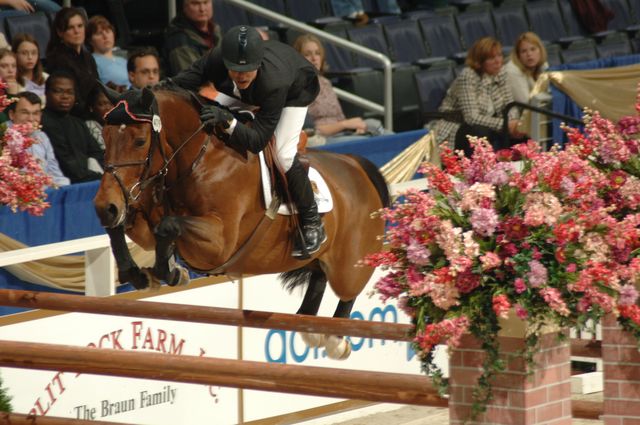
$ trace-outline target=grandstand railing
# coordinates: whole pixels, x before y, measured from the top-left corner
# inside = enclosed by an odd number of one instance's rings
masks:
[[[271,20],[281,23],[298,30],[312,34],[324,41],[332,43],[378,62],[382,64],[384,76],[384,105],[380,105],[356,95],[340,90],[336,90],[337,95],[345,100],[364,108],[383,115],[384,119],[384,127],[389,130],[393,130],[393,106],[392,83],[392,62],[387,56],[374,50],[359,45],[329,33],[274,12],[245,0],[224,0],[246,10]]]

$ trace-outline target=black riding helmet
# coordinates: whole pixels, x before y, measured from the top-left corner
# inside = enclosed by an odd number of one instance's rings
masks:
[[[259,67],[264,55],[263,39],[255,28],[244,25],[232,27],[224,36],[221,47],[223,60],[226,67],[230,70],[240,72],[246,72],[255,70]]]

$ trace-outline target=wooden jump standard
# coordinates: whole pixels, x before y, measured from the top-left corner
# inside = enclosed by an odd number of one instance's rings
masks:
[[[300,332],[335,334],[400,341],[411,341],[410,333],[412,325],[369,321],[278,313],[215,307],[208,307],[158,302],[145,302],[130,300],[88,296],[69,295],[41,292],[14,290],[0,290],[0,305],[6,305],[37,309],[46,309],[62,311],[147,318],[213,324],[284,330]],[[576,356],[601,358],[600,345],[587,340],[572,339],[572,354]]]

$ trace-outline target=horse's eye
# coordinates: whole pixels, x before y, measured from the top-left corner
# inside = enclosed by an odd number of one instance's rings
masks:
[[[141,138],[139,139],[135,139],[135,141],[134,142],[136,147],[143,147],[146,143],[146,139]]]

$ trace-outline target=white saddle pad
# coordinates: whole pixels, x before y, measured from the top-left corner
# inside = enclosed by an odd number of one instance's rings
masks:
[[[330,191],[325,181],[317,170],[313,168],[309,168],[309,178],[311,182],[316,202],[318,205],[318,211],[321,213],[325,213],[332,210],[333,207],[333,203]],[[265,204],[265,209],[271,202],[272,198],[271,181],[264,157],[263,153],[261,151],[259,155],[261,167],[261,174],[262,186]],[[284,203],[279,206],[278,214],[285,215],[292,215],[288,206]]]

